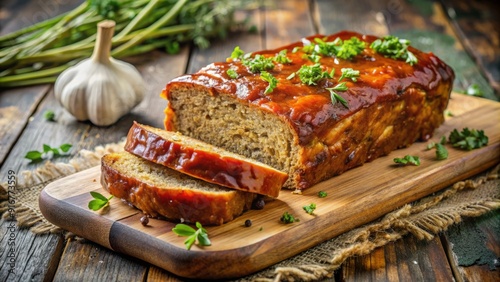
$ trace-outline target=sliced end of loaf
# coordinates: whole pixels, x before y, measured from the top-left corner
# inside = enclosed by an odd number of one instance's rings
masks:
[[[103,186],[113,195],[130,203],[147,214],[154,217],[162,216],[170,220],[190,222],[199,222],[206,225],[220,225],[233,219],[238,216],[244,211],[250,208],[255,195],[250,193],[228,189],[223,187],[201,181],[176,171],[135,156],[126,152],[108,154],[102,157],[101,165]]]

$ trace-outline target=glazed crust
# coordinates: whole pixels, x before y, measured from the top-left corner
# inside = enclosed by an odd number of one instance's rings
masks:
[[[254,198],[254,194],[228,189],[214,191],[209,189],[196,189],[184,187],[180,184],[176,186],[171,184],[168,188],[156,185],[146,179],[136,175],[134,170],[124,170],[114,163],[120,162],[124,155],[118,153],[103,156],[101,164],[101,181],[104,188],[111,194],[131,204],[148,215],[154,217],[164,217],[169,220],[194,223],[198,221],[204,225],[219,225],[231,221],[246,210],[250,209]],[[174,178],[179,177],[176,172],[149,162],[148,169],[155,171],[168,170],[167,174],[172,174]],[[133,162],[128,158],[125,162]]]
[[[367,47],[351,61],[329,57],[322,57],[319,63],[328,71],[335,69],[335,78],[339,77],[342,68],[352,68],[360,71],[360,75],[356,82],[345,80],[349,90],[337,93],[347,101],[348,107],[344,107],[341,103],[332,103],[328,89],[338,82],[334,79],[324,79],[311,86],[302,84],[298,78],[288,79],[289,75],[298,71],[303,64],[312,65],[303,52],[291,52],[296,47],[300,47],[316,38],[326,38],[325,41],[333,41],[336,37],[345,40],[355,36],[370,45],[377,37],[345,31],[328,36],[317,35],[281,48],[253,53],[268,57],[274,56],[281,50],[286,49],[292,62],[288,64],[279,64],[270,72],[279,82],[271,94],[263,94],[269,83],[249,71],[239,60],[211,64],[196,73],[179,77],[168,83],[162,95],[170,102],[166,109],[165,127],[203,140],[249,156],[249,151],[242,150],[225,140],[219,142],[195,126],[187,127],[177,118],[185,109],[179,108],[185,91],[198,92],[208,96],[208,103],[218,103],[222,100],[231,100],[251,110],[275,116],[280,124],[275,126],[291,130],[292,140],[288,141],[295,155],[290,155],[290,165],[272,164],[279,169],[288,171],[289,179],[285,185],[292,189],[303,189],[402,147],[406,147],[419,140],[427,140],[444,120],[443,112],[447,106],[454,77],[453,70],[432,53],[424,53],[412,47],[408,48],[419,61],[413,66],[404,61],[387,58]],[[239,78],[231,79],[225,72],[229,69],[235,69]],[[221,132],[229,134],[238,129],[234,127]],[[274,146],[263,141],[259,146],[263,149],[267,146]],[[271,164],[264,151],[262,161]],[[249,121],[235,120],[241,124]],[[188,114],[196,115],[194,110]]]
[[[160,130],[134,122],[128,133],[125,150],[135,155],[205,181],[223,186],[248,192],[256,193],[276,198],[287,178],[287,174],[264,164],[220,149],[178,133]]]

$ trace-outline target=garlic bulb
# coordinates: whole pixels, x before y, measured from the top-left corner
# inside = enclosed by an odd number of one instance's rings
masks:
[[[143,100],[145,89],[145,84],[139,72],[131,64],[114,59],[110,56],[111,44],[115,25],[114,21],[106,20],[98,24],[96,44],[92,56],[67,69],[57,78],[54,88],[55,97],[61,104],[66,109],[78,120],[82,121],[89,120],[94,124],[100,126],[107,126],[113,124]]]

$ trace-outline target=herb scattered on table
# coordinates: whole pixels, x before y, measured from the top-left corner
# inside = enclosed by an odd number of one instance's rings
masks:
[[[48,110],[46,111],[45,111],[43,115],[45,119],[45,120],[50,121],[55,121],[55,114],[52,110]]]
[[[440,143],[436,143],[432,142],[427,145],[427,150],[430,150],[434,148],[436,149],[436,159],[441,160],[447,159],[448,157],[448,151],[445,146],[445,145],[447,142],[447,140],[445,136],[442,136],[442,137],[439,142]]]
[[[109,205],[109,201],[113,198],[113,195],[112,195],[108,198],[105,197],[105,196],[98,192],[93,191],[89,193],[91,194],[91,195],[94,199],[89,202],[88,204],[88,208],[92,210],[96,211]]]
[[[321,198],[323,198],[327,197],[327,192],[323,191],[319,191],[318,193],[318,197]]]
[[[28,159],[33,162],[37,162],[42,160],[45,159],[49,159],[53,157],[57,157],[63,155],[63,154],[68,152],[72,146],[73,145],[69,144],[65,143],[58,147],[53,148],[47,144],[43,144],[43,151],[35,151],[37,150],[29,151],[25,156],[25,158]]]
[[[303,206],[304,211],[309,214],[312,215],[314,212],[316,208],[316,204],[314,203],[309,204],[311,205]]]
[[[299,219],[294,217],[294,216],[286,211],[285,211],[282,216],[281,215],[280,221],[286,224],[294,223],[299,221]]]
[[[211,242],[208,237],[208,234],[206,229],[202,227],[201,223],[196,222],[195,226],[199,229],[196,230],[190,226],[182,223],[176,225],[172,230],[176,235],[188,237],[184,242],[187,250],[190,250],[193,244],[196,242],[201,246],[210,246]]]
[[[463,93],[471,96],[482,97],[484,97],[484,93],[479,84],[473,83],[472,84],[468,86],[468,87]]]
[[[404,165],[411,164],[417,166],[421,165],[420,164],[420,160],[418,156],[415,156],[407,155],[402,158],[394,158],[394,162],[398,164],[402,164]]]
[[[474,129],[464,128],[460,133],[456,128],[449,134],[448,140],[452,145],[453,147],[457,147],[461,149],[467,150],[471,150],[479,148],[488,144],[488,136],[486,136],[483,130],[478,130]]]

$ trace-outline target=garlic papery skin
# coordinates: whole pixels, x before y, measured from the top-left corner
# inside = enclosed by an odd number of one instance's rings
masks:
[[[99,23],[95,48],[92,56],[67,69],[57,78],[54,88],[55,97],[67,111],[80,121],[90,120],[93,124],[100,126],[107,126],[115,123],[123,116],[130,112],[135,106],[141,102],[145,94],[145,84],[140,74],[135,67],[128,63],[114,59],[110,57],[111,44],[115,23],[111,21],[104,21]]]

